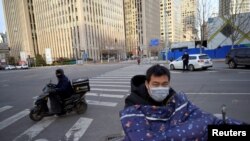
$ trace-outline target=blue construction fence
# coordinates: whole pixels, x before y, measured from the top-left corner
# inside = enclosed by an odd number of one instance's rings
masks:
[[[230,51],[232,46],[230,45],[226,46],[222,46],[215,49],[210,49],[210,50],[202,48],[202,53],[204,54],[208,54],[209,57],[213,59],[224,59],[229,51]],[[168,60],[172,60],[172,59],[174,60],[178,58],[183,55],[184,51],[186,51],[190,54],[199,54],[200,52],[200,48],[191,48],[193,49],[189,49],[173,50],[168,52]],[[241,48],[250,47],[250,44],[246,44],[248,45],[236,45],[234,46],[235,50],[237,48]],[[167,57],[166,52],[161,52],[161,56],[163,60],[167,60],[166,55]]]

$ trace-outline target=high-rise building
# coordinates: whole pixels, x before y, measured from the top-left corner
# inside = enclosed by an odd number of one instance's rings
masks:
[[[196,0],[161,0],[161,5],[160,3],[161,11],[161,41],[168,44],[169,45],[172,43],[177,42],[188,41],[192,41],[196,40],[197,36],[197,11],[198,1]],[[168,36],[164,36],[166,32]]]
[[[34,54],[40,54],[46,59],[47,53],[52,55],[52,61],[62,57],[80,59],[87,54],[88,58],[99,60],[106,57],[112,56],[117,58],[124,57],[125,47],[124,21],[123,4],[123,0],[47,0],[4,0],[5,14],[11,50],[16,52],[15,57],[21,51],[25,52],[28,55],[34,56]]]
[[[30,18],[29,11],[29,5],[27,0],[3,0],[3,5],[5,16],[5,20],[8,33],[7,35],[8,37],[8,41],[10,49],[10,55],[15,57],[24,61],[26,61],[27,56],[29,55],[34,58],[34,50],[31,31],[31,26],[29,18]]]
[[[250,0],[220,0],[219,3],[219,15],[222,16],[230,14],[232,14],[245,13],[250,12]]]
[[[124,0],[125,23],[126,49],[127,53],[131,53],[136,56],[142,54],[150,56],[152,51],[151,49],[150,42],[153,40],[160,40],[160,0]]]
[[[183,33],[182,31],[181,12],[181,4],[180,6],[181,0],[161,0],[160,5],[161,14],[160,12],[161,20],[161,41],[165,43],[165,41],[165,40],[169,40],[166,43],[171,42],[178,42],[182,41],[182,37]],[[166,38],[165,34],[166,32],[168,36]],[[165,10],[165,14],[164,12]]]
[[[197,39],[197,15],[198,1],[196,0],[182,0],[182,4],[181,2],[182,7],[181,9],[182,17],[183,39],[183,41],[193,41]]]

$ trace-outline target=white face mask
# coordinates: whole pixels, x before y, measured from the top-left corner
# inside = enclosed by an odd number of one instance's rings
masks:
[[[153,99],[158,102],[162,102],[169,94],[169,89],[171,88],[167,87],[154,87],[149,89],[149,93],[152,98]]]

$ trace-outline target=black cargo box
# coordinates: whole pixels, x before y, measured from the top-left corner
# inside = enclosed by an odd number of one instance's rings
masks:
[[[76,94],[77,93],[85,93],[89,91],[90,91],[89,79],[87,78],[79,78],[77,79],[73,79],[72,82],[72,86]]]

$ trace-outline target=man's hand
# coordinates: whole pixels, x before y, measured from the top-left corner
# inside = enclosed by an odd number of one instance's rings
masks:
[[[56,89],[54,88],[49,88],[48,91],[48,93],[55,93],[56,91]]]

